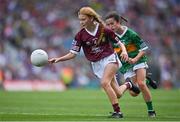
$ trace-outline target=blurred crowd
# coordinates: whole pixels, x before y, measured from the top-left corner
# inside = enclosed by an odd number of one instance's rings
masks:
[[[82,87],[80,86],[96,87],[99,83],[92,73],[89,63],[83,56],[83,52],[81,52],[78,58],[65,62],[40,68],[32,66],[30,62],[30,55],[33,50],[40,48],[46,50],[50,58],[60,56],[68,52],[71,46],[71,43],[76,33],[79,29],[79,23],[77,17],[78,9],[83,6],[92,6],[100,15],[105,16],[108,11],[114,10],[118,11],[121,15],[128,19],[128,23],[125,24],[136,31],[147,42],[150,49],[148,54],[149,58],[149,72],[151,72],[154,79],[157,80],[160,86],[166,88],[180,87],[180,56],[179,58],[180,51],[178,47],[180,47],[180,0],[45,0],[35,0],[31,1],[27,0],[0,0],[0,81],[1,83],[4,76],[6,80],[34,80],[36,79],[54,81],[61,80],[68,86]]]

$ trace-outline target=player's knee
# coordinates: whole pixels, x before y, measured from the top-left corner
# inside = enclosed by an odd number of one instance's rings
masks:
[[[139,82],[138,85],[140,89],[144,89],[146,86],[147,85],[143,82]]]
[[[110,87],[110,83],[108,82],[101,82],[101,87],[105,89],[109,87]]]

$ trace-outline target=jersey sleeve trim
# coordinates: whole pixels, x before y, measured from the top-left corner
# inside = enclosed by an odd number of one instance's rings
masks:
[[[147,45],[146,47],[143,48],[138,51],[144,51],[148,49]]]
[[[74,54],[78,54],[79,52],[72,50],[69,51]]]

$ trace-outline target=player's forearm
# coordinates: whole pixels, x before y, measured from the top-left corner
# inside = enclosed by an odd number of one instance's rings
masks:
[[[137,61],[142,57],[145,55],[145,51],[140,51],[136,57],[135,58]]]
[[[72,59],[76,57],[76,54],[69,52],[69,53],[63,56],[58,58],[58,63],[60,61],[64,61]]]
[[[118,43],[122,50],[122,53],[127,54],[127,51],[123,43],[119,42],[121,43]]]

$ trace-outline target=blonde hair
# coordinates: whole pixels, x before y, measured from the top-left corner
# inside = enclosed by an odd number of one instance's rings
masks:
[[[78,15],[82,14],[85,15],[92,17],[94,17],[94,20],[98,22],[99,24],[100,22],[100,27],[101,31],[100,29],[100,35],[98,39],[97,44],[98,46],[100,44],[104,36],[105,36],[104,31],[104,25],[105,25],[102,19],[101,20],[101,16],[90,7],[83,7],[79,10]]]
[[[80,15],[81,14],[89,16],[94,17],[95,20],[100,23],[103,24],[103,22],[100,15],[96,12],[95,11],[95,10],[90,7],[83,7],[79,10],[78,15]]]

